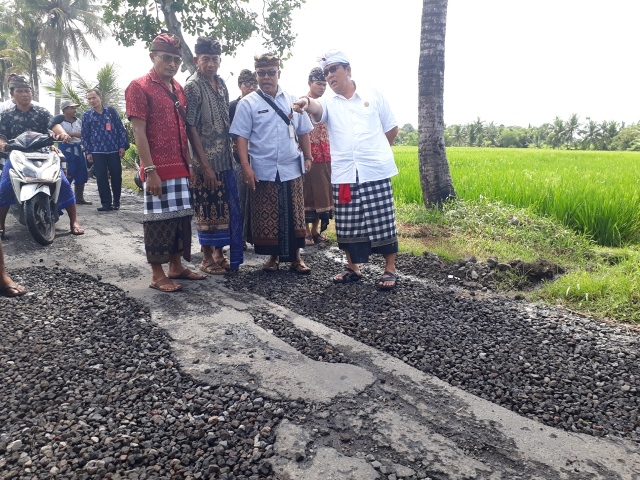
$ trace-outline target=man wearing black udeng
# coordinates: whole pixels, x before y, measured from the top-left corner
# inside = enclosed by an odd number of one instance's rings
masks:
[[[27,131],[31,131],[48,135],[50,127],[58,140],[68,143],[71,138],[60,125],[51,125],[52,116],[46,109],[32,104],[32,92],[29,84],[24,77],[18,76],[13,78],[10,84],[10,92],[15,106],[0,115],[0,135],[10,140]],[[69,216],[71,234],[76,235],[81,235],[85,233],[77,221],[76,202],[74,194],[64,172],[60,172],[62,180],[58,202],[59,209],[66,209]],[[16,201],[9,176],[9,172],[11,165],[8,159],[0,177],[0,238],[4,239],[6,217],[10,207]]]

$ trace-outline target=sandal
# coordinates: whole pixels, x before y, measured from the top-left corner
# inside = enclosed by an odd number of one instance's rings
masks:
[[[86,232],[81,227],[77,226],[73,226],[72,228],[71,226],[71,234],[74,235],[82,235]]]
[[[376,285],[379,290],[391,290],[395,288],[398,277],[396,273],[385,271],[382,276],[378,281]],[[389,286],[384,284],[390,282],[392,283]]]
[[[328,238],[323,235],[319,233],[317,233],[312,236],[314,243],[318,244],[319,243],[324,243],[329,241],[329,238]]]
[[[359,281],[362,277],[362,273],[357,273],[352,269],[346,266],[344,273],[339,274],[333,279],[333,283],[339,284],[346,283],[355,282]]]
[[[226,270],[222,268],[214,261],[210,263],[206,264],[203,261],[199,266],[199,270],[205,273],[212,275],[224,275],[226,272]]]
[[[215,262],[222,268],[226,270],[229,270],[231,266],[230,263],[229,259],[227,257],[223,257],[223,259]]]
[[[187,268],[185,268],[180,274],[176,275],[168,275],[168,278],[173,279],[198,280],[202,280],[206,278],[206,276],[192,271]]]
[[[312,235],[306,235],[305,238],[305,246],[311,246],[315,244],[314,239]]]
[[[0,288],[0,296],[11,297],[16,297],[24,295],[27,291],[25,287],[21,285],[15,284],[11,284],[13,285],[8,285]]]
[[[299,274],[306,275],[311,273],[311,268],[310,268],[303,263],[305,262],[299,261],[295,261],[297,262],[292,262],[290,265],[290,271],[295,272],[293,273]]]
[[[279,262],[270,260],[263,264],[262,270],[268,272],[274,272],[278,270],[279,268]]]
[[[167,277],[151,283],[148,287],[165,293],[169,293],[178,291],[182,289],[182,285],[176,283]]]

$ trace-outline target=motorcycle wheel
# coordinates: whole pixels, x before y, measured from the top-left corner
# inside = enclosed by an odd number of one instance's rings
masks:
[[[51,244],[55,237],[55,223],[47,220],[47,205],[49,202],[49,198],[45,193],[39,192],[25,203],[25,218],[29,231],[35,240],[40,244],[45,246]]]

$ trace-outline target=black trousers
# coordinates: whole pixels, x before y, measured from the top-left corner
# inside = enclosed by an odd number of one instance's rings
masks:
[[[119,206],[120,202],[122,183],[122,165],[118,151],[110,154],[100,153],[93,153],[94,172],[98,188],[101,203],[103,207],[115,206]],[[111,189],[109,183],[109,175],[111,182]]]

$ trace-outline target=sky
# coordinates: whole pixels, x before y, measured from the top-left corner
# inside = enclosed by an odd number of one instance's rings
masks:
[[[526,126],[552,122],[556,115],[564,119],[576,112],[584,122],[588,116],[595,120],[640,121],[640,98],[638,94],[637,21],[640,16],[640,2],[632,0],[611,0],[604,2],[579,0],[449,0],[445,52],[445,83],[444,112],[446,124],[468,123],[479,119],[497,124]],[[285,61],[279,85],[294,95],[306,95],[308,72],[317,65],[316,58],[333,47],[344,51],[351,61],[353,80],[380,90],[387,99],[400,127],[409,122],[416,128],[418,123],[418,67],[422,2],[415,0],[398,0],[385,4],[368,0],[307,0],[302,9],[293,14],[293,31],[298,34],[291,59]],[[113,61],[118,67],[121,87],[126,87],[131,80],[145,74],[152,66],[142,43],[126,48],[112,40],[95,47],[99,61],[81,60],[80,72],[87,78],[93,78],[100,67]],[[266,50],[258,40],[251,40],[232,56],[223,56],[219,74],[227,81],[232,97],[237,94],[237,75],[242,68],[253,68],[253,56]],[[43,98],[46,107],[53,108],[53,99]],[[180,73],[176,78],[183,84],[188,74]]]

